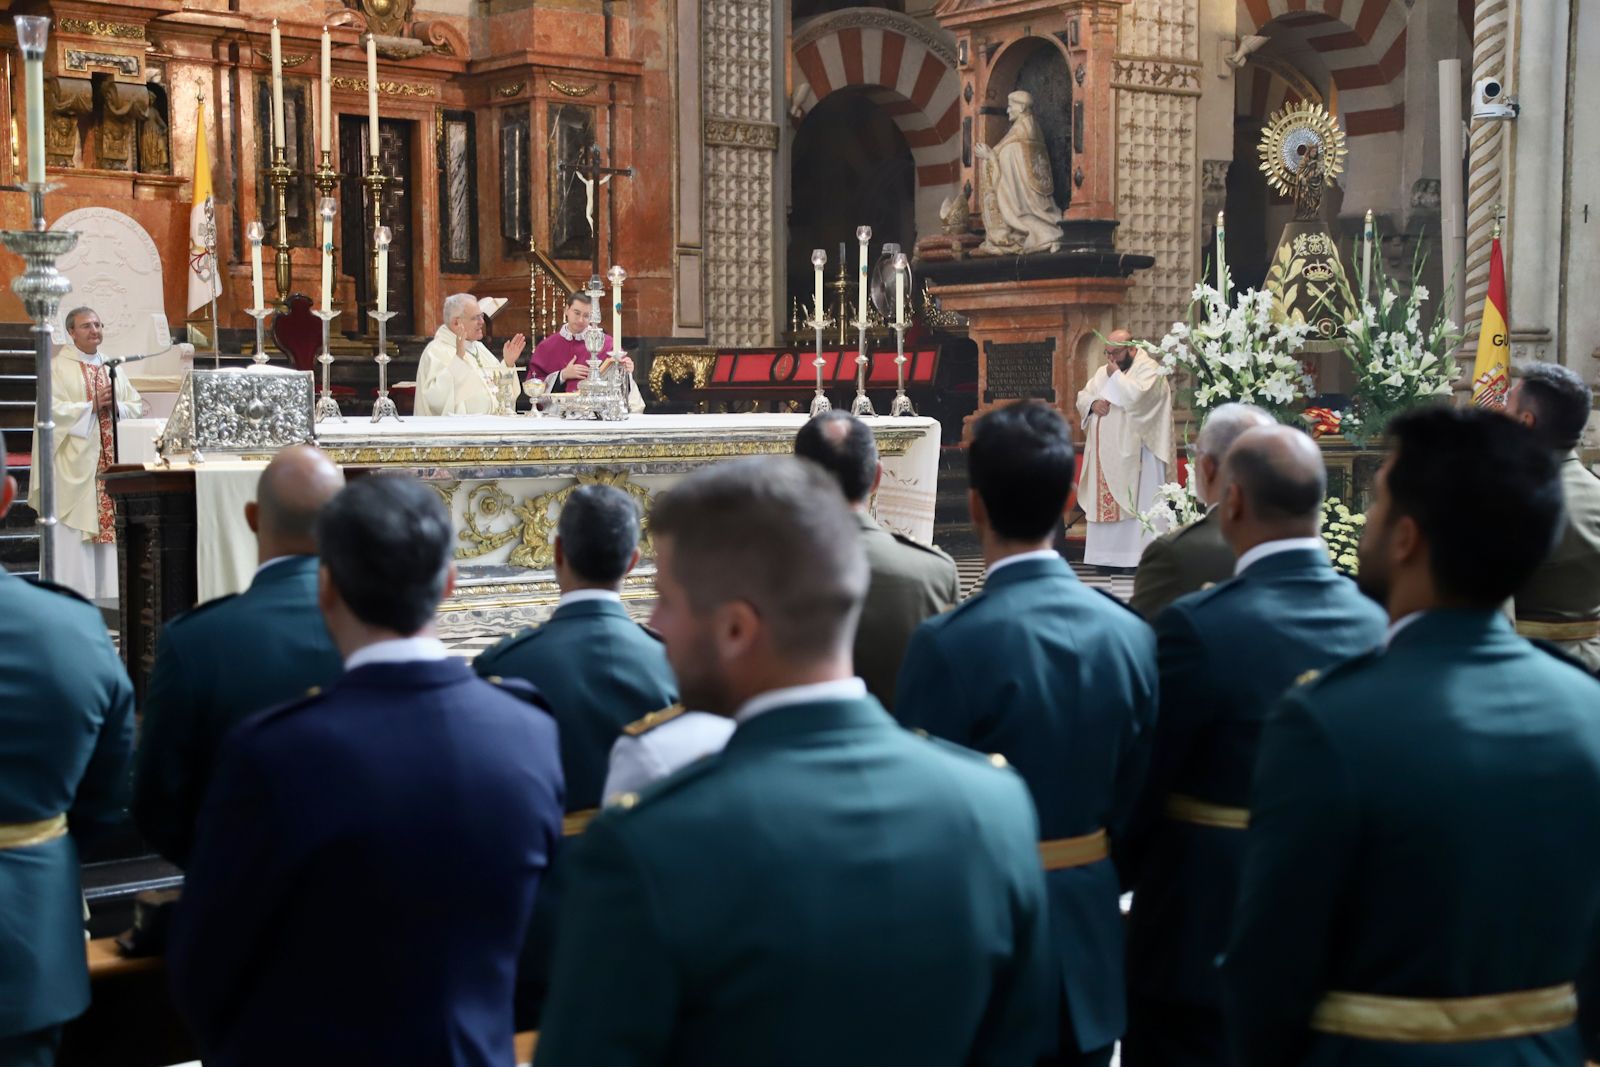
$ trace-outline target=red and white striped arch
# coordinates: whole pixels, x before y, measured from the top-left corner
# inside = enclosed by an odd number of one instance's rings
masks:
[[[1326,66],[1337,95],[1337,111],[1348,136],[1355,137],[1401,130],[1404,125],[1403,86],[1408,8],[1404,0],[1239,0],[1239,24],[1259,33],[1270,22],[1293,30],[1296,38],[1317,52]],[[1282,104],[1302,97],[1267,72],[1257,70],[1251,88],[1251,114],[1263,117]]]
[[[908,143],[916,166],[916,220],[919,236],[939,232],[939,204],[960,187],[960,87],[950,48],[914,18],[883,9],[847,9],[810,20],[794,34],[791,113],[798,121],[829,93],[848,88],[862,89],[892,118]]]

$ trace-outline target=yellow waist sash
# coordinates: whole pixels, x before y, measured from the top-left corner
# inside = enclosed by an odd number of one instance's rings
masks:
[[[1100,829],[1084,835],[1041,841],[1038,846],[1042,865],[1045,871],[1060,870],[1086,866],[1104,859],[1109,855],[1107,830]]]
[[[1516,632],[1525,637],[1549,641],[1562,642],[1587,640],[1600,636],[1600,619],[1593,619],[1569,621],[1543,621],[1528,619],[1518,619],[1515,624]]]
[[[1311,1030],[1356,1038],[1407,1043],[1450,1043],[1489,1040],[1549,1032],[1569,1026],[1577,1019],[1577,994],[1572,982],[1541,989],[1471,997],[1428,999],[1339,992],[1328,992],[1314,1009],[1310,1024]]]
[[[36,821],[17,823],[0,823],[0,850],[24,848],[44,843],[65,835],[67,831],[67,820],[65,814],[59,814],[53,817]]]
[[[1164,809],[1166,815],[1175,820],[1203,826],[1226,829],[1243,830],[1248,828],[1250,813],[1248,809],[1218,805],[1183,794],[1170,794],[1165,802]]]

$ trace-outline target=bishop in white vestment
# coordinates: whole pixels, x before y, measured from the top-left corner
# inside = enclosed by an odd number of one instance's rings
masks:
[[[484,333],[485,315],[480,302],[470,294],[455,294],[445,299],[442,324],[421,355],[417,373],[414,412],[418,416],[492,414],[497,408],[496,384],[504,377],[515,381],[517,361],[526,345],[526,337],[519,333],[505,343],[502,362],[480,341]]]
[[[1107,358],[1076,398],[1085,433],[1084,459],[1078,486],[1078,499],[1088,521],[1084,563],[1117,568],[1136,567],[1144,547],[1154,536],[1141,525],[1136,514],[1152,507],[1159,486],[1168,479],[1174,463],[1173,422],[1170,386],[1155,360],[1131,344],[1129,332],[1120,330],[1111,333],[1105,351]]]
[[[114,601],[118,597],[114,510],[98,475],[113,463],[112,385],[99,351],[104,331],[99,315],[87,308],[77,308],[67,314],[66,325],[71,341],[58,350],[52,361],[52,383],[54,502],[58,522],[51,535],[56,563],[55,580],[94,601]],[[114,380],[117,418],[140,418],[147,406],[123,373]],[[27,502],[39,510],[39,479],[31,476]],[[37,437],[32,449],[32,471],[40,470]]]

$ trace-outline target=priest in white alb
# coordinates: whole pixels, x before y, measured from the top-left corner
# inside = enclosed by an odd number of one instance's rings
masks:
[[[1153,537],[1136,516],[1153,505],[1160,485],[1169,479],[1175,461],[1171,391],[1158,363],[1133,343],[1127,330],[1110,333],[1104,350],[1106,359],[1077,396],[1077,407],[1084,424],[1085,443],[1083,464],[1079,480],[1078,499],[1088,521],[1084,564],[1113,568],[1136,568],[1145,544]]]
[[[506,302],[487,298],[481,302],[471,294],[459,293],[444,299],[442,323],[420,357],[417,373],[414,412],[419,416],[492,414],[498,409],[497,389],[502,381],[516,383],[516,365],[526,345],[525,335],[518,333],[505,343],[499,360],[482,342],[486,318]]]
[[[52,361],[52,383],[54,503],[58,521],[51,534],[56,564],[55,581],[96,602],[112,602],[118,598],[114,511],[98,475],[113,463],[113,388],[110,374],[99,351],[105,332],[100,318],[92,309],[81,307],[69,311],[64,321],[70,340],[57,351]],[[140,418],[147,406],[123,374],[116,375],[114,389],[117,418]],[[30,478],[28,502],[36,511],[40,507],[38,477]],[[40,471],[38,440],[35,436],[31,470]]]

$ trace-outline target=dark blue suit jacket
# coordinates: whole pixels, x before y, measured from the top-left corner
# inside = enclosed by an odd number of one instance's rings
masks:
[[[1246,809],[1262,723],[1298,678],[1379,645],[1387,623],[1384,612],[1332,567],[1322,549],[1298,549],[1267,556],[1218,586],[1180,598],[1156,618],[1161,700],[1151,765],[1135,830],[1119,860],[1135,891],[1128,941],[1129,984],[1136,993],[1159,1001],[1220,1008],[1220,980],[1215,961],[1225,947],[1246,840],[1246,832],[1173,821],[1162,814],[1168,796],[1177,793],[1222,806]]]
[[[373,664],[350,671],[321,695],[249,718],[229,735],[206,801],[168,956],[176,998],[208,1065],[270,1064],[505,1065],[512,1062],[512,994],[517,952],[548,857],[560,833],[563,802],[556,729],[529,686],[521,697],[476,678],[464,662],[452,660]]]
[[[914,633],[898,680],[895,715],[904,724],[983,752],[1002,754],[1027,782],[1038,812],[1041,838],[1048,840],[1108,829],[1115,843],[1132,815],[1148,754],[1148,737],[1158,708],[1154,633],[1134,612],[1080,582],[1064,559],[1021,560],[992,573],[981,592],[949,612],[928,620]],[[1109,860],[1047,874],[1058,1001],[1064,996],[1074,1035],[1083,1051],[1103,1047],[1122,1035],[1125,1018],[1122,920],[1117,873]]]

